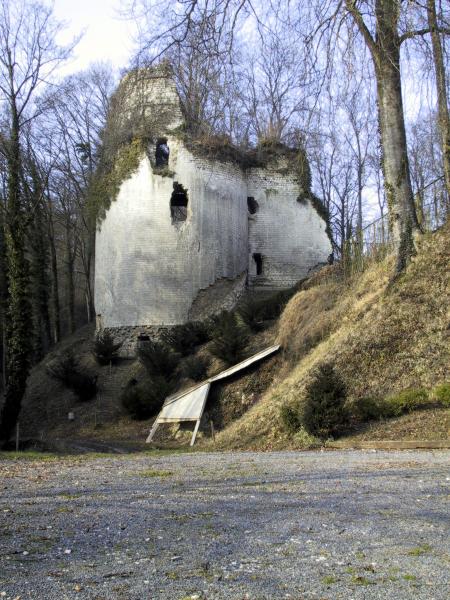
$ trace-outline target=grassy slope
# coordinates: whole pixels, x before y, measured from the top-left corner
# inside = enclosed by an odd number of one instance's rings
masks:
[[[436,233],[424,236],[417,256],[404,275],[395,284],[388,286],[393,262],[388,258],[383,263],[373,265],[360,277],[349,283],[338,281],[331,269],[322,271],[313,286],[296,294],[281,317],[279,339],[284,349],[285,369],[258,404],[219,435],[218,443],[220,447],[235,448],[253,447],[261,448],[303,447],[312,441],[303,434],[291,439],[283,429],[279,417],[279,409],[282,404],[301,400],[305,385],[313,367],[323,360],[332,360],[347,384],[351,402],[365,396],[379,397],[410,387],[430,387],[450,379],[450,225]],[[449,410],[424,411],[385,423],[374,424],[359,436],[374,439],[432,437],[448,437]]]

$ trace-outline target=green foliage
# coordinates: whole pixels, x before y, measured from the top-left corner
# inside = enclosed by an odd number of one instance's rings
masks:
[[[424,389],[408,389],[400,392],[385,399],[382,405],[382,415],[387,418],[394,417],[398,417],[405,413],[409,413],[427,404],[428,400],[428,392]]]
[[[298,404],[294,405],[283,405],[280,410],[280,417],[283,424],[286,430],[292,434],[296,432],[301,428],[303,424],[302,413],[301,407]]]
[[[79,401],[84,402],[91,400],[97,394],[97,387],[96,378],[85,372],[81,372],[81,368],[77,360],[71,351],[67,351],[64,355],[47,366],[47,371],[48,375],[62,383],[66,387],[72,390],[76,395]]]
[[[212,354],[220,358],[230,365],[241,361],[244,357],[244,353],[249,341],[248,329],[238,320],[235,314],[228,312],[224,312],[215,319],[214,334],[214,338],[210,349]]]
[[[131,382],[126,388],[121,396],[121,404],[128,414],[135,420],[143,420],[148,419],[156,414],[161,408],[165,398],[172,390],[171,385],[162,377],[154,377],[142,383]]]
[[[64,386],[69,387],[73,374],[78,372],[79,364],[72,351],[69,350],[59,358],[47,365],[47,374],[51,377],[61,382]]]
[[[378,419],[384,416],[383,407],[382,403],[378,399],[370,397],[364,397],[358,399],[352,404],[351,409],[352,416],[356,418],[357,420],[362,422],[366,422],[370,420]]]
[[[122,183],[138,168],[140,160],[144,152],[144,143],[142,139],[137,138],[132,140],[116,149],[114,154],[107,156],[105,148],[100,165],[91,183],[88,198],[88,202],[91,214],[100,220],[103,219],[112,201],[114,201]]]
[[[303,414],[303,423],[305,428],[310,434],[315,435],[321,438],[338,435],[344,428],[347,425],[349,416],[345,404],[347,394],[345,385],[341,378],[331,363],[323,363],[316,368],[313,378],[307,386],[305,392],[305,402]]]
[[[194,381],[202,381],[207,378],[207,372],[210,362],[207,358],[198,356],[191,356],[186,358],[183,362],[182,369],[182,373],[184,377],[191,379]]]
[[[115,343],[114,338],[110,331],[104,330],[97,333],[95,339],[92,350],[92,353],[99,365],[105,365],[116,362],[118,358],[118,353],[123,343],[123,342]]]
[[[260,331],[263,327],[263,322],[262,318],[263,310],[263,306],[260,301],[257,301],[254,299],[249,298],[239,306],[238,311],[237,310],[239,316],[245,324],[252,332],[256,332]]]
[[[162,377],[168,380],[172,377],[179,362],[179,354],[175,353],[167,344],[157,341],[151,340],[149,341],[141,342],[138,347],[138,357],[150,377]]]
[[[443,406],[446,407],[450,407],[450,383],[444,383],[435,387],[432,391],[432,398]]]
[[[162,340],[176,352],[184,356],[191,354],[195,351],[196,346],[200,345],[209,341],[210,337],[207,326],[201,322],[189,322],[187,323],[173,327],[163,332],[161,336]]]

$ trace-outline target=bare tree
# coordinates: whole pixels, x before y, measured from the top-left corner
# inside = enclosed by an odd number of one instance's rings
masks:
[[[443,28],[439,28],[435,0],[427,0],[427,10],[428,24],[431,34],[433,57],[437,90],[438,118],[445,181],[448,199],[450,200],[450,122],[448,98],[446,80],[446,73],[440,32]]]
[[[55,69],[68,55],[70,48],[60,48],[55,41],[61,26],[53,19],[51,9],[42,4],[18,0],[12,3],[7,0],[0,0],[0,90],[4,96],[3,107],[7,116],[7,132],[2,149],[6,157],[7,181],[7,197],[4,221],[6,253],[6,267],[8,287],[7,294],[6,358],[7,376],[5,399],[1,413],[0,438],[7,442],[19,415],[29,369],[31,348],[30,344],[31,322],[28,296],[29,268],[26,256],[26,240],[27,218],[25,197],[23,188],[22,137],[25,126],[36,116],[35,96],[39,87],[51,76]]]

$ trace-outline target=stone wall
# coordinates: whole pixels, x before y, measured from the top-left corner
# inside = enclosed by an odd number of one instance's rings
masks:
[[[237,166],[195,158],[177,139],[169,137],[170,156],[169,169],[174,176],[164,177],[153,172],[148,157],[143,156],[138,169],[121,187],[117,198],[112,204],[100,226],[96,241],[96,267],[95,302],[97,314],[101,314],[104,327],[151,325],[175,325],[186,321],[193,302],[200,290],[205,290],[221,279],[233,280],[247,271],[248,243],[247,196],[245,178]],[[188,194],[187,221],[173,224],[171,216],[170,202],[174,182],[182,183]]]
[[[254,198],[257,203],[256,213],[249,215],[249,269],[248,284],[253,287],[288,288],[306,276],[310,270],[320,264],[326,264],[332,251],[331,244],[326,233],[326,223],[312,206],[310,201],[304,196],[295,175],[275,164],[265,169],[252,169],[247,173],[248,195]],[[261,254],[262,274],[258,276],[254,254]]]
[[[126,139],[135,136],[148,142],[138,167],[121,186],[99,226],[96,239],[95,304],[100,328],[132,328],[121,331],[133,346],[137,328],[175,325],[191,320],[199,320],[234,306],[245,287],[274,289],[290,287],[319,264],[325,264],[331,251],[325,223],[308,200],[297,201],[302,192],[292,163],[279,154],[268,167],[244,170],[235,162],[199,157],[187,148],[174,131],[184,123],[176,86],[165,68],[136,71],[123,78],[114,101],[111,136],[113,140],[118,122]],[[155,134],[167,136],[170,151],[169,164],[163,168],[155,168]],[[180,186],[187,192],[188,202],[181,221],[174,219],[171,204],[172,193]],[[255,215],[248,212],[247,197],[253,197],[257,204]],[[262,274],[256,274],[255,254],[261,258]]]

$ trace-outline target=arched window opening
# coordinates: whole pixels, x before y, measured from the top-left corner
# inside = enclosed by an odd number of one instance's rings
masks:
[[[255,261],[256,267],[256,275],[262,275],[263,273],[263,258],[261,253],[254,253],[253,256],[253,260]]]
[[[169,148],[167,144],[167,138],[159,138],[157,141],[155,153],[155,161],[156,167],[164,167],[168,165],[169,156],[170,152]]]
[[[170,202],[170,207],[172,222],[181,222],[187,220],[187,213],[188,197],[187,192],[181,184],[174,182],[173,187],[173,191]]]
[[[247,201],[248,211],[250,214],[255,214],[257,211],[259,207],[258,203],[255,199],[254,197],[247,197]]]

